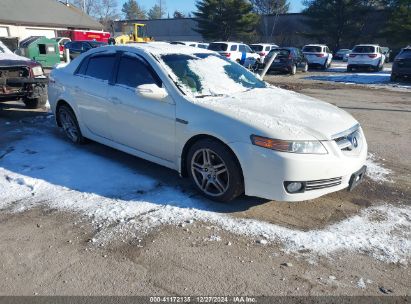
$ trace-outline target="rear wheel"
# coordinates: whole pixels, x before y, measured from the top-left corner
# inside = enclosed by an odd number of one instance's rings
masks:
[[[398,76],[394,74],[391,74],[390,78],[392,82],[393,81],[394,82],[398,80]]]
[[[72,142],[76,144],[81,144],[85,142],[86,140],[82,135],[81,131],[78,124],[76,117],[72,109],[67,105],[61,105],[58,109],[57,115],[60,123],[68,139]]]
[[[291,75],[295,75],[297,71],[297,67],[294,63],[291,67],[290,72]]]
[[[206,197],[212,200],[223,202],[229,202],[244,192],[244,186],[241,168],[232,152],[224,144],[212,139],[204,139],[195,143],[189,150],[187,160],[187,166],[190,178],[195,187]]]
[[[45,88],[40,86],[36,86],[33,90],[33,95],[39,97],[33,98],[24,97],[23,101],[26,107],[32,109],[41,108],[45,106],[47,102],[48,97],[47,96],[46,90]]]
[[[308,67],[309,69],[308,64],[309,63],[305,63],[304,68],[303,66],[302,72],[304,73],[308,72]]]
[[[350,66],[347,66],[347,72],[352,72],[353,70],[354,69]]]

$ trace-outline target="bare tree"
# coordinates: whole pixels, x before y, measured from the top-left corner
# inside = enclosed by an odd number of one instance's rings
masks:
[[[109,30],[110,25],[112,21],[119,18],[118,8],[117,4],[117,0],[95,0],[99,2],[95,15],[104,26],[106,30]]]

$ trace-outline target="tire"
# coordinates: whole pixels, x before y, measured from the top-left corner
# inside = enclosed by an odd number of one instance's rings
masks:
[[[354,69],[350,66],[347,66],[347,72],[352,72],[353,70]]]
[[[69,106],[64,104],[59,107],[57,113],[58,119],[62,127],[65,134],[70,141],[75,144],[84,144],[86,141],[82,134],[76,117],[73,111]]]
[[[308,67],[309,69],[308,64],[309,63],[306,63],[302,71],[303,73],[307,73],[308,71]]]
[[[187,161],[186,165],[188,169],[189,176],[193,184],[201,194],[211,200],[222,202],[230,202],[244,192],[244,185],[242,171],[240,166],[237,160],[231,151],[223,144],[213,139],[203,139],[195,143],[190,149],[187,156]]]
[[[392,82],[396,82],[398,80],[398,76],[394,74],[391,74],[390,79]]]
[[[381,66],[380,68],[381,64],[381,59],[378,64],[376,65],[378,66],[373,67],[373,71],[376,72],[381,71]]]
[[[26,107],[30,109],[34,109],[41,108],[45,106],[47,102],[47,94],[41,94],[40,97],[36,98],[24,98],[23,101]]]
[[[297,66],[294,64],[293,64],[290,70],[290,75],[295,75],[297,71]]]

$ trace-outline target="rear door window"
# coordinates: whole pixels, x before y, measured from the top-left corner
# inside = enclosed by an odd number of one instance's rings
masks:
[[[136,56],[131,56],[125,55],[121,57],[119,65],[116,83],[122,85],[129,87],[133,89],[141,85],[148,84],[155,84],[161,87],[161,83],[158,78],[144,60]]]
[[[111,78],[114,68],[115,61],[116,59],[115,55],[100,55],[89,58],[89,62],[87,67],[86,74],[87,76],[102,80],[107,81]]]

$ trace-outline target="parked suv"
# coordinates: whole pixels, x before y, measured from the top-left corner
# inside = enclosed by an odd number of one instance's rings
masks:
[[[330,67],[332,62],[333,56],[330,50],[326,45],[315,44],[311,44],[303,47],[302,51],[304,54],[308,61],[309,66],[317,67],[321,67],[322,69],[326,69]]]
[[[384,64],[385,60],[385,56],[382,52],[380,46],[376,45],[365,44],[363,45],[357,45],[353,48],[352,52],[349,56],[347,70],[349,73],[355,69],[371,69],[374,71],[379,71],[383,69]]]
[[[209,45],[208,49],[214,51],[218,52],[220,55],[224,56],[229,59],[237,62],[246,67],[254,65],[256,61],[261,62],[260,56],[256,53],[247,45],[242,43],[232,42],[214,42]]]
[[[403,77],[407,77],[411,78],[411,46],[408,47],[403,49],[402,50],[399,54],[398,54],[394,60],[394,62],[392,68],[391,80],[394,81],[398,80],[398,78]]]
[[[279,46],[272,44],[266,44],[261,43],[257,44],[253,44],[249,45],[252,50],[260,56],[260,62],[263,63],[265,62],[265,59],[268,54],[272,49],[276,48],[280,47]]]
[[[291,47],[283,48],[272,49],[266,57],[265,64],[268,64],[272,56],[276,53],[278,54],[269,68],[268,71],[277,71],[286,72],[292,75],[296,75],[297,69],[307,73],[308,67],[308,62],[303,53],[299,49]]]
[[[17,55],[13,53],[0,41],[0,102],[4,101],[17,100],[22,99],[27,108],[37,108],[45,105],[47,101],[47,96],[46,85],[48,80],[44,73],[43,69],[40,63],[28,59]]]
[[[67,49],[69,49],[70,53],[70,59],[73,59],[77,57],[81,54],[88,51],[88,50],[106,45],[108,44],[104,42],[92,41],[70,41],[72,42],[68,42],[63,46]]]

